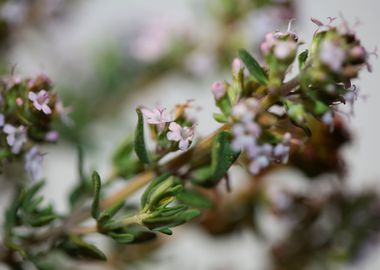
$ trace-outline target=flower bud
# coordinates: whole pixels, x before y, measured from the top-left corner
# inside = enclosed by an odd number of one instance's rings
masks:
[[[235,58],[232,63],[232,73],[233,77],[238,78],[239,78],[240,74],[243,72],[244,66],[242,62],[239,58]]]
[[[216,100],[220,100],[224,95],[225,97],[226,92],[226,88],[223,82],[219,81],[212,83],[212,91],[214,96]]]

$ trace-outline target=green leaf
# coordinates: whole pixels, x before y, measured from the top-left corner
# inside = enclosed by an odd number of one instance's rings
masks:
[[[246,50],[242,49],[238,51],[240,59],[244,62],[244,63],[250,73],[254,78],[257,82],[263,85],[266,85],[268,81],[267,75],[266,73],[260,65]]]
[[[158,230],[155,231],[158,231],[164,234],[168,235],[172,235],[173,234],[172,230],[168,229],[170,228],[164,227],[166,228],[162,228]]]
[[[299,69],[302,70],[304,68],[306,60],[307,60],[309,53],[309,51],[307,50],[303,51],[298,57],[299,65]]]
[[[118,243],[121,244],[126,244],[131,243],[133,242],[135,238],[133,234],[127,233],[116,233],[112,232],[107,234]]]
[[[226,132],[221,132],[215,137],[212,147],[212,165],[211,165],[213,173],[213,180],[216,181],[221,179],[228,171],[231,166],[236,160],[240,156],[240,152],[233,151],[231,147],[229,142],[231,137],[230,133]]]
[[[142,113],[140,109],[136,110],[138,117],[138,121],[135,133],[134,148],[137,155],[141,162],[146,163],[144,164],[149,164],[150,162],[149,156],[146,147],[144,135],[144,121]]]
[[[93,199],[91,211],[91,214],[94,219],[98,219],[100,209],[99,211],[100,205],[99,207],[100,198],[101,184],[101,180],[99,175],[95,170],[92,175],[93,193]]]
[[[189,221],[194,218],[200,215],[200,211],[196,209],[188,209],[190,210],[183,211],[174,215],[166,216],[155,216],[153,215],[143,220],[144,225],[146,225],[149,229],[159,231],[163,229],[178,226]]]
[[[29,220],[28,224],[34,227],[40,227],[48,224],[57,218],[59,216],[53,215],[45,215],[47,216],[43,216],[32,218]]]
[[[122,177],[127,178],[136,174],[144,169],[142,162],[138,158],[135,153],[134,148],[134,137],[128,138],[120,145],[116,151],[113,156],[113,165],[118,175]]]
[[[150,199],[151,195],[157,187],[171,176],[170,173],[164,173],[164,174],[154,179],[146,189],[143,194],[141,198],[141,205],[143,209],[147,204],[148,200]]]
[[[77,236],[71,235],[68,240],[63,243],[62,248],[64,250],[70,255],[77,258],[92,259],[106,261],[107,259],[104,253],[95,246],[91,244],[86,242],[81,238]]]
[[[176,196],[177,200],[184,204],[189,205],[196,208],[212,208],[213,206],[213,202],[194,189],[190,190],[191,189],[185,189],[180,193]]]
[[[101,212],[97,219],[98,225],[102,226],[106,224],[110,219],[116,215],[118,211],[119,211],[124,207],[125,203],[123,200],[122,202],[118,203],[113,206],[112,206]]]
[[[35,184],[23,193],[22,198],[22,208],[28,208],[33,198],[40,190],[44,185],[45,184],[44,181],[40,181]]]
[[[224,114],[214,113],[213,116],[216,121],[220,123],[224,123],[228,122],[228,119]]]

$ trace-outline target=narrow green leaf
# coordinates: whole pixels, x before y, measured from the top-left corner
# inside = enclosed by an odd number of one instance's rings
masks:
[[[177,214],[169,216],[151,216],[143,220],[144,225],[146,225],[149,229],[158,231],[162,229],[178,226],[189,221],[194,218],[200,215],[200,211],[196,209],[188,209],[190,210],[183,211]]]
[[[212,178],[213,182],[219,181],[228,171],[231,166],[236,160],[241,153],[233,151],[231,147],[229,142],[231,137],[230,133],[226,132],[220,132],[215,138],[212,147],[212,162],[211,166],[212,170]]]
[[[41,182],[38,182],[24,192],[22,196],[22,207],[24,208],[28,208],[33,198],[40,190],[44,185],[45,184],[44,181],[39,181]]]
[[[42,216],[35,218],[31,218],[28,223],[30,225],[33,227],[40,227],[46,225],[50,223],[58,217],[55,215],[45,215],[47,216]]]
[[[92,244],[86,242],[81,238],[73,235],[69,237],[68,241],[65,242],[62,247],[68,254],[74,257],[80,258],[91,259],[101,260],[106,261],[107,259],[104,253],[95,246]]]
[[[180,202],[193,207],[198,208],[212,208],[213,204],[211,200],[204,196],[202,194],[195,190],[185,189],[175,197],[180,201]]]
[[[299,69],[302,70],[305,65],[305,63],[308,57],[309,53],[309,51],[307,50],[303,51],[298,57],[299,65]]]
[[[121,244],[126,244],[131,243],[133,242],[135,238],[133,234],[127,233],[120,233],[122,234],[112,232],[107,234],[118,243]]]
[[[225,123],[229,120],[228,119],[224,114],[214,113],[213,116],[216,121],[220,123]]]
[[[99,206],[100,198],[101,184],[101,180],[99,175],[95,170],[92,175],[93,193],[93,199],[91,211],[91,214],[94,219],[97,219],[99,215]]]
[[[143,194],[141,198],[141,205],[143,209],[146,205],[148,200],[151,195],[151,194],[157,187],[160,184],[171,176],[170,173],[164,173],[164,174],[154,179],[146,189]]]
[[[164,227],[166,228],[162,228],[158,230],[155,231],[158,231],[164,234],[168,235],[172,235],[173,234],[172,230],[168,229],[170,228]]]
[[[98,217],[97,221],[100,226],[102,226],[107,223],[110,219],[116,215],[118,211],[119,211],[124,207],[125,203],[123,200],[122,202],[118,203],[113,206],[112,206],[101,212],[99,216]]]
[[[263,85],[266,85],[268,81],[267,75],[263,69],[260,65],[246,50],[242,49],[238,51],[240,59],[241,59],[244,63],[250,73],[254,78],[257,82]]]
[[[138,121],[135,133],[134,148],[137,155],[141,162],[146,163],[144,164],[149,164],[150,162],[149,156],[146,147],[144,135],[144,121],[142,113],[140,109],[136,110],[138,117]]]

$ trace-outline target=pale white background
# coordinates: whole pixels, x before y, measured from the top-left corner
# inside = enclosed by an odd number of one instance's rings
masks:
[[[56,23],[46,27],[46,32],[26,33],[20,40],[20,45],[14,49],[10,57],[10,61],[17,64],[19,71],[25,74],[35,74],[41,71],[46,72],[59,82],[61,72],[68,73],[86,74],[90,69],[93,54],[104,41],[122,32],[124,27],[131,27],[131,22],[142,16],[152,16],[163,13],[178,19],[189,18],[195,30],[204,31],[208,28],[199,24],[201,11],[194,13],[203,1],[197,0],[111,0],[107,1],[97,0],[83,2],[64,23]],[[220,269],[265,269],[267,246],[248,232],[213,241],[206,235],[194,229],[185,228],[189,230],[178,229],[171,242],[159,252],[158,257],[163,263],[154,262],[144,269],[193,269],[197,270]],[[171,77],[162,81],[144,93],[131,95],[122,113],[115,117],[116,121],[94,127],[94,135],[101,143],[102,156],[91,156],[89,165],[100,169],[106,175],[109,164],[105,163],[113,147],[134,124],[134,108],[140,104],[153,105],[158,102],[169,107],[188,98],[195,98],[196,102],[204,108],[200,113],[199,132],[205,134],[216,126],[209,113],[214,111],[212,97],[208,89],[215,77],[205,78],[197,82],[175,77]],[[380,73],[379,61],[373,57],[371,61],[374,70],[373,74],[364,73],[358,84],[362,90],[362,94],[368,96],[365,100],[360,99],[356,106],[356,113],[350,124],[355,136],[355,144],[344,150],[347,154],[350,172],[350,189],[355,190],[371,187],[378,189],[380,179],[379,156],[380,151],[379,140],[380,91],[378,84]],[[353,22],[358,19],[362,22],[357,30],[365,45],[370,49],[380,45],[380,0],[298,0],[298,15],[295,28],[304,41],[309,42],[315,27],[310,21],[310,16],[323,19],[329,16],[338,16],[341,12],[348,21]],[[49,157],[44,166],[49,179],[47,194],[61,211],[65,209],[64,199],[74,179],[75,155],[74,150],[63,146],[59,149],[48,147]],[[375,269],[380,260],[379,249],[374,249],[367,262],[348,269]]]

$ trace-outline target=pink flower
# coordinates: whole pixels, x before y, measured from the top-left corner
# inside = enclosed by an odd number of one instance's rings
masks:
[[[40,152],[37,146],[34,146],[26,153],[25,158],[25,171],[30,174],[33,180],[39,180],[41,177],[41,167],[44,155]]]
[[[39,111],[43,111],[47,115],[53,113],[48,105],[49,101],[49,95],[47,91],[46,90],[42,90],[37,93],[37,94],[34,92],[29,92],[28,99],[33,102],[33,106]]]
[[[182,127],[178,124],[175,122],[171,122],[169,126],[169,130],[170,130],[167,134],[167,136],[168,140],[172,141],[179,142],[179,149],[183,151],[187,150],[189,147],[191,141],[192,141],[194,134],[194,128],[192,127]]]
[[[157,107],[152,110],[145,108],[141,108],[141,111],[146,118],[147,123],[151,124],[158,125],[164,124],[172,121],[172,117],[170,115],[166,110],[166,108]]]
[[[219,81],[212,83],[212,91],[214,96],[216,100],[218,100],[223,97],[226,93],[226,89],[224,83]]]
[[[22,125],[17,128],[9,124],[6,124],[3,129],[4,133],[8,134],[7,138],[7,142],[10,147],[11,145],[11,150],[14,154],[18,154],[20,151],[24,143],[27,141],[26,128]]]

